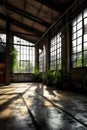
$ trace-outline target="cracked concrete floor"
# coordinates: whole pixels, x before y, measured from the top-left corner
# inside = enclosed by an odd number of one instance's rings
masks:
[[[0,130],[36,130],[34,129],[43,130],[87,130],[87,96],[81,94],[73,93],[75,92],[62,91],[47,87],[42,84],[38,83],[16,83],[6,86],[1,86],[0,89]]]

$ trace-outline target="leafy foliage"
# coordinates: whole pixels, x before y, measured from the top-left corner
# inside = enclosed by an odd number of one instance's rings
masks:
[[[61,83],[61,72],[60,71],[56,71],[48,70],[47,72],[42,75],[42,77],[43,83],[44,83],[49,86],[53,86],[52,85],[54,86],[58,84],[60,81]]]
[[[18,54],[16,53],[18,53],[16,49],[14,48],[16,47],[12,47],[10,53],[10,71],[13,72],[15,67],[17,63],[17,58]]]
[[[34,70],[33,77],[32,77],[34,82],[40,82],[42,79],[41,73],[39,71],[38,67],[36,66]]]

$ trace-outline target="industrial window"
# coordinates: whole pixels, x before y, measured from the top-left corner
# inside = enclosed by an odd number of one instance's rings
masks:
[[[83,67],[87,66],[87,9],[84,10],[73,20],[72,25],[72,67],[75,68],[79,67]]]
[[[43,50],[39,49],[39,71],[41,72],[45,72],[46,68],[46,51],[45,46],[43,46]]]
[[[6,34],[0,34],[0,46],[1,44],[4,48],[6,45]]]
[[[54,36],[51,40],[50,49],[50,70],[57,70],[61,69],[61,33],[59,32],[58,34]]]
[[[29,42],[14,36],[14,46],[16,49],[18,53],[17,62],[17,63],[15,67],[14,73],[32,73],[34,71],[35,61],[35,48],[33,44]]]

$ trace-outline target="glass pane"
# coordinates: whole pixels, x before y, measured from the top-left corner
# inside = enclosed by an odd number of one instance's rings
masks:
[[[77,62],[77,67],[82,67],[82,62],[83,61],[79,60]]]
[[[82,19],[82,12],[79,16],[78,14],[77,21],[78,22],[80,22]]]
[[[57,43],[59,43],[59,38],[57,38]]]
[[[21,40],[21,39],[15,36],[14,37],[14,44],[20,44]]]
[[[84,37],[84,42],[86,42],[87,40],[87,34],[85,34]]]
[[[54,50],[54,46],[52,46],[52,52]]]
[[[81,52],[82,50],[82,45],[78,45],[77,48],[77,52]]]
[[[61,53],[61,47],[60,49],[60,55]]]
[[[53,56],[53,61],[56,60],[56,55]]]
[[[77,40],[77,45],[81,44],[82,42],[82,37],[79,37]]]
[[[61,49],[61,41],[59,44],[59,45]]]
[[[76,47],[73,47],[73,53],[76,53]]]
[[[30,44],[31,46],[35,44],[31,43],[27,43]]]
[[[72,57],[72,61],[76,61],[76,55],[73,55]]]
[[[87,18],[84,19],[84,24],[87,24]]]
[[[58,52],[56,58],[59,59],[59,55],[60,55]]]
[[[87,32],[87,18],[85,18],[84,21],[84,34],[86,34]]]
[[[81,22],[77,24],[77,29],[78,31],[81,27],[82,29],[82,20]]]
[[[76,32],[76,26],[74,26],[72,30],[74,31],[72,32]]]
[[[74,33],[72,37],[74,38],[72,39],[76,39],[76,33]]]
[[[84,51],[84,59],[87,59],[87,51]]]
[[[5,42],[6,44],[6,34],[0,34],[0,40],[1,42]]]
[[[73,62],[72,64],[73,68],[76,68],[76,62]]]
[[[57,54],[61,53],[60,52],[59,48],[58,50],[57,48]]]
[[[85,42],[84,45],[84,50],[87,50],[87,42]]]
[[[84,66],[87,66],[87,51],[84,51]]]
[[[52,48],[50,48],[50,52],[52,52]]]
[[[81,28],[78,32],[77,30],[77,37],[82,36],[82,30]]]
[[[57,45],[57,48],[61,47],[60,46],[59,42]]]
[[[73,26],[77,25],[76,24],[76,19],[74,19],[72,25]]]
[[[61,41],[61,36],[59,39],[60,43]]]
[[[73,39],[72,44],[73,47],[76,46],[76,40],[74,40]]]
[[[82,53],[78,53],[77,56],[77,60],[82,60]]]
[[[82,67],[82,53],[78,53],[77,56],[77,67]]]
[[[84,62],[84,66],[86,66],[87,68],[87,58]]]
[[[86,17],[87,17],[87,9],[85,9],[84,12],[83,16]]]

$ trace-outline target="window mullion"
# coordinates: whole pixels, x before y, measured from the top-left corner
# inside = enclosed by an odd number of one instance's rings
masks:
[[[83,28],[82,33],[82,66],[84,66],[84,22],[83,11],[82,13],[82,30]]]

